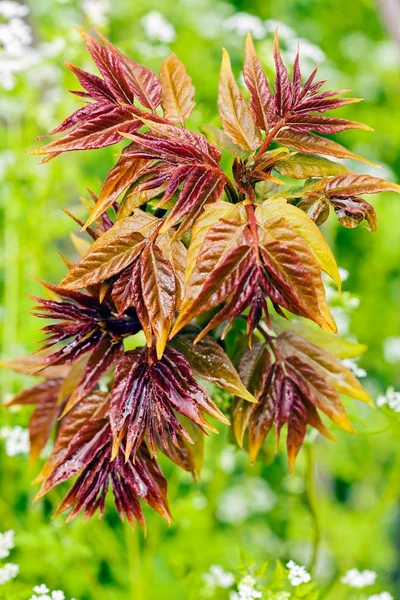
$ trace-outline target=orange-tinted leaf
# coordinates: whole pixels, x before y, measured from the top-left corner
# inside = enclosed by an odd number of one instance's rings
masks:
[[[347,173],[333,178],[327,181],[324,186],[324,192],[328,197],[335,196],[341,197],[356,196],[364,194],[373,194],[388,191],[400,193],[400,186],[394,183],[385,180],[381,178],[374,177],[370,175],[361,175],[353,173]]]
[[[315,371],[321,374],[332,388],[339,392],[373,405],[369,395],[359,382],[353,373],[338,360],[323,349],[304,339],[293,333],[287,332],[279,336],[279,347],[283,357],[292,356],[303,359],[305,363],[311,364]]]
[[[265,388],[265,380],[272,362],[270,353],[266,344],[256,343],[243,356],[240,362],[239,371],[242,380],[244,384],[249,391],[259,401],[260,398]],[[233,426],[236,439],[241,448],[243,445],[243,438],[251,416],[255,410],[255,406],[240,399],[235,404],[233,415]],[[261,444],[268,432],[266,427],[261,427],[264,431],[264,435],[258,435],[254,429],[252,436],[252,442],[249,446],[252,461]],[[266,420],[263,419],[263,424],[266,425]]]
[[[161,103],[164,113],[165,118],[174,123],[179,123],[183,125],[185,121],[190,115],[195,105],[194,98],[195,91],[191,79],[187,73],[184,65],[175,54],[172,54],[162,63],[160,71],[160,78],[162,89]]]
[[[157,245],[152,244],[147,246],[141,254],[140,263],[141,285],[144,304],[145,304],[151,327],[156,339],[156,348],[159,360],[163,353],[171,328],[174,317],[176,305],[176,284],[173,266]]]
[[[71,289],[83,288],[103,281],[115,274],[120,272],[135,260],[145,246],[146,239],[142,233],[152,230],[157,226],[157,222],[151,222],[139,230],[135,217],[128,217],[120,221],[116,222],[114,226],[99,237],[90,248],[88,253],[74,266],[62,282],[62,286]]]
[[[253,118],[251,111],[243,97],[236,82],[231,69],[230,59],[226,50],[224,50],[220,75],[218,102],[220,116],[224,130],[235,143],[245,150],[252,151],[258,148],[261,144],[261,136]]]
[[[107,210],[126,188],[136,179],[141,175],[147,165],[147,161],[133,160],[122,155],[114,167],[110,171],[104,184],[99,198],[87,221],[86,226],[92,223]]]
[[[372,162],[357,155],[348,150],[343,146],[329,139],[320,137],[308,132],[298,132],[287,130],[282,130],[276,139],[281,143],[286,146],[292,147],[302,152],[314,154],[315,153],[339,158],[356,160],[377,166]]]

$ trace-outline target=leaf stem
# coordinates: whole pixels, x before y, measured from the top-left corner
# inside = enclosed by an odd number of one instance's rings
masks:
[[[286,121],[285,119],[281,119],[268,133],[266,138],[261,146],[258,151],[256,161],[257,163],[257,159],[263,155],[268,148],[281,128],[285,125]]]

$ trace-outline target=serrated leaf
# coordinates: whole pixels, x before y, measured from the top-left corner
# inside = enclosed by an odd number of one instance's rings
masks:
[[[349,174],[344,174],[327,181],[324,186],[324,192],[328,197],[333,196],[343,197],[354,196],[365,194],[373,194],[388,191],[400,193],[400,186],[394,183],[385,180],[381,178],[374,177],[370,175],[361,175],[353,173],[347,173]]]
[[[298,132],[287,130],[282,130],[277,137],[277,141],[286,146],[292,147],[302,152],[313,154],[319,154],[336,157],[336,158],[351,159],[367,163],[375,166],[379,166],[372,162],[351,152],[341,145],[329,139],[320,137],[308,132]]]
[[[120,132],[127,133],[132,133],[138,130],[142,126],[142,122],[136,118],[130,109],[116,105],[102,105],[98,106],[92,105],[93,111],[81,123],[60,138],[40,148],[34,150],[29,153],[39,155],[57,153],[78,150],[98,149],[115,144],[124,139]]]
[[[290,223],[307,243],[322,270],[328,274],[341,290],[341,281],[339,271],[334,257],[328,245],[317,226],[303,211],[292,205],[287,203],[284,198],[273,198],[265,201],[262,205],[257,207],[256,212],[256,218],[262,223],[269,218],[278,217],[282,217]]]
[[[266,132],[276,119],[276,105],[275,98],[271,91],[267,78],[260,62],[256,54],[254,46],[250,32],[248,32],[246,42],[246,56],[243,69],[243,76],[250,93],[250,104],[256,125]]]
[[[255,397],[258,401],[263,393],[265,386],[265,380],[272,362],[271,356],[267,344],[257,343],[243,355],[239,365],[239,372],[244,384]],[[243,400],[238,400],[234,406],[233,415],[233,426],[236,439],[239,446],[243,448],[243,438],[251,416],[256,408]],[[267,419],[263,418],[262,423],[258,420],[257,428],[253,429],[251,444],[249,440],[249,446],[252,461],[258,452],[262,442],[267,434],[274,418],[272,417],[270,426],[267,425],[268,415]],[[261,436],[257,429],[262,429],[265,434]]]
[[[336,335],[320,329],[314,326],[313,324],[306,321],[289,321],[272,317],[274,330],[278,332],[288,332],[292,331],[299,336],[320,347],[330,354],[340,359],[357,357],[366,352],[367,347],[363,344],[352,342]]]
[[[283,356],[295,354],[296,357],[304,359],[305,363],[310,365],[325,378],[328,383],[337,391],[365,402],[373,406],[374,405],[369,395],[359,382],[352,372],[339,361],[323,349],[291,332],[286,332],[280,336],[280,346]]]
[[[244,224],[247,222],[246,210],[242,204],[232,205],[226,202],[218,202],[210,204],[205,207],[202,213],[193,226],[190,245],[188,251],[186,273],[186,283],[190,278],[195,266],[199,252],[203,244],[205,238],[210,228],[218,222],[222,218]]]
[[[74,406],[68,414],[61,419],[54,446],[52,451],[35,482],[36,483],[41,483],[62,460],[66,453],[70,442],[88,420],[102,414],[109,401],[109,392],[96,391],[87,396],[83,401]]]
[[[275,217],[264,223],[260,229],[261,243],[267,254],[266,258],[277,279],[282,281],[290,297],[294,297],[287,308],[294,313],[294,305],[299,310],[303,311],[302,315],[314,321],[324,329],[335,332],[337,329],[326,301],[325,292],[319,270],[319,266],[313,253],[295,227],[285,219],[281,217]]]
[[[153,350],[136,350],[126,353],[117,365],[111,401],[110,418],[114,441],[113,446],[113,456],[117,453],[122,441],[125,440],[125,456],[135,455],[146,434],[153,452],[156,450],[156,433],[163,439],[169,435],[175,445],[179,444],[177,435],[191,443],[191,438],[176,417],[175,412],[188,418],[204,432],[208,429],[215,432],[212,425],[205,419],[203,412],[216,418],[225,423],[229,423],[221,412],[193,377],[189,363],[182,354],[167,346],[162,358],[158,360]]]
[[[249,402],[256,402],[255,397],[249,392],[243,384],[238,373],[229,358],[221,347],[214,339],[209,336],[202,338],[197,344],[193,343],[200,331],[196,330],[192,332],[181,332],[171,340],[170,344],[179,351],[186,357],[195,373],[225,390],[242,398]]]
[[[220,77],[218,99],[218,103],[220,116],[224,130],[231,139],[243,149],[251,152],[257,149],[261,144],[261,136],[255,123],[251,112],[239,89],[232,72],[229,54],[224,49]]]
[[[174,317],[176,306],[176,284],[173,266],[160,249],[156,245],[152,244],[147,246],[141,254],[140,263],[141,285],[144,305],[145,304],[150,324],[156,339],[156,349],[158,358],[160,359],[165,348],[171,328]]]
[[[74,266],[62,282],[62,286],[68,289],[80,289],[96,283],[102,282],[131,264],[144,248],[146,241],[145,235],[149,235],[157,226],[157,220],[148,222],[141,227],[138,227],[138,221],[134,215],[117,222],[93,243],[86,255]]]
[[[86,223],[87,226],[94,222],[100,216],[117,200],[120,195],[144,170],[148,163],[143,160],[134,160],[122,155],[116,164],[108,174],[107,178],[102,188],[101,194]]]
[[[339,175],[339,174],[348,172],[348,168],[344,165],[334,162],[322,157],[305,154],[298,152],[274,164],[274,169],[276,170],[281,174],[294,179],[307,179],[311,177],[319,177]]]
[[[187,73],[184,65],[175,54],[171,54],[162,64],[160,70],[160,78],[162,89],[161,103],[164,113],[165,118],[174,123],[179,123],[184,126],[185,121],[191,114],[195,105],[194,99],[195,91],[192,81]]]
[[[231,138],[221,129],[218,128],[211,125],[200,125],[200,130],[207,138],[210,142],[219,148],[227,151],[235,155],[242,157],[246,156],[246,152],[239,146],[233,142]]]

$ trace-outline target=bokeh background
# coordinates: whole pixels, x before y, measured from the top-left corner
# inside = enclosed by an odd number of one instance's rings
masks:
[[[400,178],[400,47],[395,38],[400,32],[400,3],[368,0],[225,0],[36,0],[23,4],[16,22],[9,19],[5,0],[0,0],[0,215],[1,230],[0,279],[1,351],[4,359],[34,351],[40,335],[37,322],[30,314],[31,301],[25,294],[40,294],[35,277],[56,283],[66,271],[56,252],[75,258],[69,234],[77,229],[60,208],[80,211],[79,197],[87,194],[86,187],[99,193],[101,182],[114,161],[116,149],[66,154],[43,166],[24,152],[37,146],[34,138],[49,131],[77,107],[77,99],[66,91],[76,86],[72,75],[61,63],[65,60],[92,71],[92,64],[75,26],[97,28],[128,55],[156,70],[165,56],[174,50],[185,63],[197,90],[197,107],[190,126],[197,127],[207,121],[217,125],[216,96],[221,46],[228,48],[239,79],[246,31],[251,30],[266,69],[271,70],[272,35],[278,25],[285,58],[292,60],[299,40],[305,75],[318,63],[322,77],[330,79],[330,87],[349,88],[366,102],[341,109],[341,116],[365,122],[377,131],[370,133],[357,131],[340,134],[339,141],[384,167],[367,171],[398,182]],[[268,446],[256,465],[250,468],[246,455],[228,443],[226,430],[208,441],[202,477],[198,484],[166,461],[161,461],[169,480],[169,498],[175,520],[170,528],[157,516],[147,511],[148,538],[120,522],[111,507],[102,521],[84,523],[79,519],[65,526],[63,517],[49,520],[62,492],[56,491],[32,506],[36,486],[31,485],[39,466],[28,463],[24,430],[11,442],[9,427],[26,426],[28,411],[0,412],[0,531],[15,530],[16,546],[10,559],[20,567],[19,577],[7,587],[0,585],[0,599],[28,598],[32,587],[43,582],[77,600],[184,600],[204,597],[203,575],[214,563],[233,571],[244,554],[258,562],[293,559],[307,565],[315,549],[319,552],[314,575],[319,582],[325,599],[336,600],[352,597],[339,578],[350,567],[373,569],[378,575],[376,590],[387,589],[400,598],[400,416],[400,400],[375,411],[349,401],[346,405],[357,430],[356,437],[335,430],[339,443],[311,439],[301,454],[293,476],[289,476],[284,455],[273,456]],[[369,349],[358,365],[366,371],[365,384],[374,398],[400,386],[400,200],[393,194],[381,194],[372,198],[379,220],[379,230],[373,234],[362,228],[346,231],[331,218],[324,230],[346,278],[343,299],[328,289],[342,334],[367,344]],[[0,374],[2,401],[28,383],[28,379],[3,370]]]

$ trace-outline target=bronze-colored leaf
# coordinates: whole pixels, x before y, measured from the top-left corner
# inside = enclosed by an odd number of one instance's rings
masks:
[[[171,54],[161,65],[160,74],[160,78],[162,89],[161,103],[164,113],[164,117],[174,123],[179,123],[184,125],[185,121],[190,115],[195,105],[194,98],[195,91],[191,79],[187,73],[184,65],[175,54]]]
[[[255,398],[246,388],[241,381],[240,377],[229,358],[220,345],[211,336],[206,336],[197,343],[193,344],[199,332],[195,329],[193,330],[186,330],[180,333],[171,340],[170,345],[175,348],[186,357],[195,373],[222,388],[244,399],[249,402],[256,402]]]
[[[243,149],[251,152],[257,149],[261,144],[261,135],[254,121],[251,111],[241,93],[233,75],[229,55],[226,50],[223,50],[223,56],[220,77],[218,101],[220,116],[224,130],[234,142]]]

